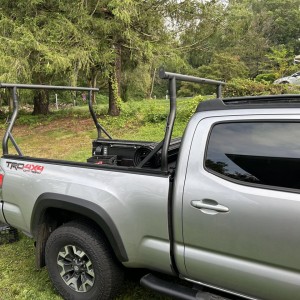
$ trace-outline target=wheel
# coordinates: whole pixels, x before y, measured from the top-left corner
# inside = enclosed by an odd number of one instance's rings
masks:
[[[289,82],[287,81],[284,81],[280,82],[280,84],[289,84]]]
[[[121,267],[114,257],[111,250],[106,241],[93,227],[84,223],[72,221],[57,228],[50,236],[46,244],[45,256],[46,264],[50,278],[54,286],[64,299],[81,300],[111,299],[115,296],[122,284],[123,278],[123,272]]]

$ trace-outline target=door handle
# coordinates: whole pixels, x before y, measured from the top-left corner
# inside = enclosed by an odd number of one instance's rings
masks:
[[[225,206],[218,204],[218,202],[214,200],[206,199],[202,199],[204,200],[192,200],[191,203],[192,206],[199,209],[206,209],[213,210],[219,212],[229,212],[229,209]]]

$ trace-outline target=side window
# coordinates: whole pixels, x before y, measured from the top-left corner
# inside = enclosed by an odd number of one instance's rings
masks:
[[[250,183],[288,188],[300,188],[300,123],[276,122],[237,122],[233,123],[221,123],[213,126],[207,147],[205,161],[205,166],[208,171],[228,178]]]

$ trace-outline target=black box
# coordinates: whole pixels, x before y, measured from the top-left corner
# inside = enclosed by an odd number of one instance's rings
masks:
[[[87,162],[98,164],[100,165],[105,164],[112,165],[116,165],[117,163],[117,156],[115,155],[96,155],[92,157],[87,159]]]
[[[134,167],[138,166],[141,161],[157,146],[158,142],[140,141],[119,140],[105,139],[98,139],[93,141],[92,146],[92,153],[93,157],[88,160],[93,159],[99,157],[112,156],[116,156],[116,161],[115,165],[122,166]],[[171,140],[168,151],[168,162],[176,161],[181,143],[181,138],[176,138]],[[160,149],[144,167],[151,168],[159,168],[161,164],[161,151]]]

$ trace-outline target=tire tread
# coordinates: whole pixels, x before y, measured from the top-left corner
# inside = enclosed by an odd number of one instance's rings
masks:
[[[117,295],[122,284],[123,278],[123,271],[121,265],[116,259],[112,250],[105,237],[94,227],[90,223],[83,221],[71,221],[59,227],[50,235],[46,245],[46,264],[48,268],[49,275],[57,291],[66,299],[82,299],[86,300],[111,299]],[[89,299],[87,293],[79,293],[71,290],[62,280],[58,272],[55,273],[55,268],[53,263],[50,258],[52,249],[58,244],[61,243],[66,236],[69,238],[74,239],[75,243],[85,243],[88,249],[87,252],[93,253],[93,264],[95,269],[95,265],[99,266],[101,271],[101,288],[96,287],[99,291],[99,295],[92,295]],[[99,281],[95,284],[99,285]]]

